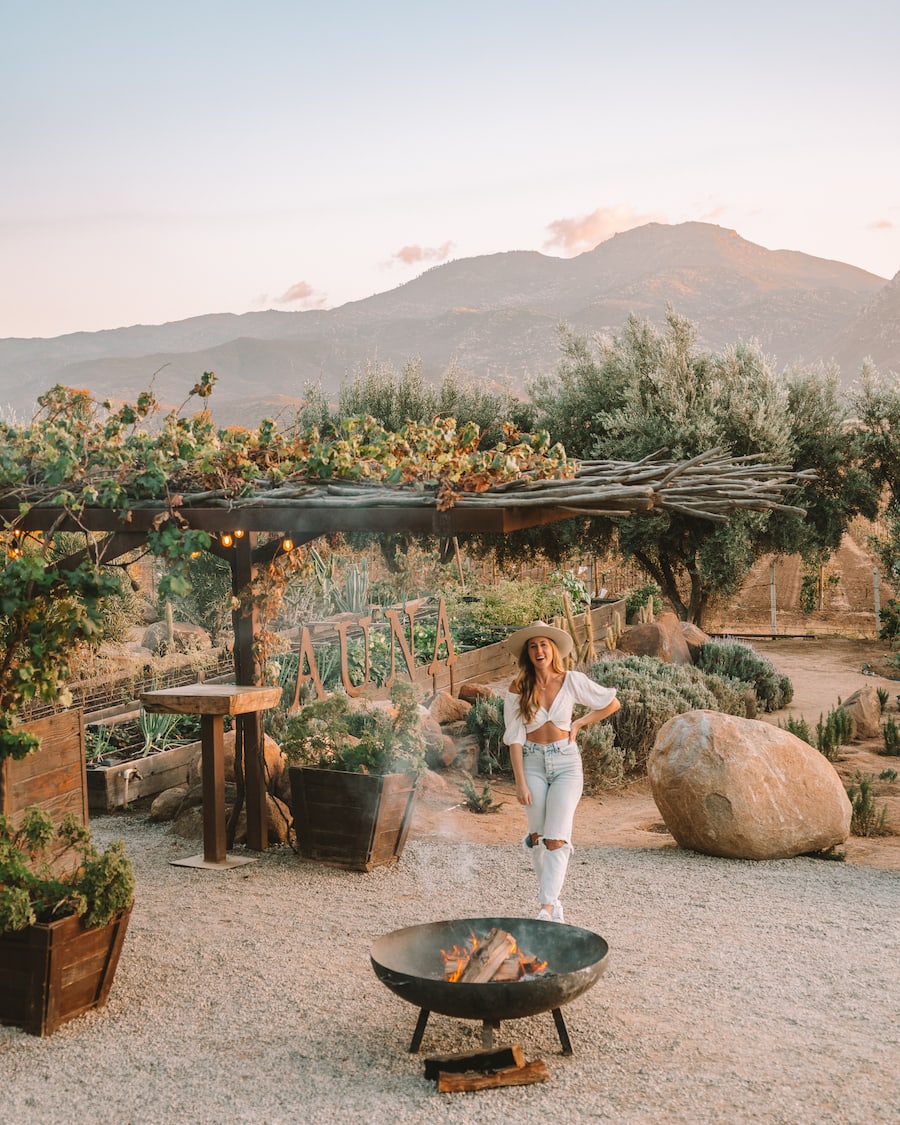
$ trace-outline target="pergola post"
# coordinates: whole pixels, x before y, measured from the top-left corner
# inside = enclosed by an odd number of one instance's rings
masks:
[[[259,851],[266,850],[268,845],[263,720],[261,712],[236,716],[238,736],[242,739],[248,848]],[[258,613],[251,597],[249,603],[233,610],[234,650],[235,681],[237,685],[258,686],[262,685],[262,671],[254,651],[254,640],[258,627]],[[235,540],[230,553],[232,592],[235,598],[251,589],[257,573],[254,555],[257,539],[257,533],[249,532]]]

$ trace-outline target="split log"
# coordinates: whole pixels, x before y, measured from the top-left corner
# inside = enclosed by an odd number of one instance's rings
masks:
[[[547,1065],[543,1060],[535,1060],[522,1066],[508,1068],[492,1073],[483,1074],[473,1073],[440,1073],[437,1080],[437,1092],[462,1092],[507,1086],[523,1085],[549,1081],[550,1075]]]
[[[484,983],[489,982],[502,964],[516,950],[516,941],[512,934],[495,927],[489,931],[484,940],[473,952],[467,965],[458,979],[463,983]]]
[[[459,1073],[469,1071],[475,1071],[483,1073],[525,1066],[524,1053],[519,1043],[482,1051],[432,1056],[425,1060],[425,1079],[436,1080],[443,1073]]]

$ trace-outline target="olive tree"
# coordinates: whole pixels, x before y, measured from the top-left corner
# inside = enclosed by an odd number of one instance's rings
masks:
[[[770,552],[799,552],[811,560],[836,547],[849,519],[859,511],[872,511],[873,495],[866,472],[853,467],[851,441],[836,394],[835,377],[818,369],[798,371],[781,379],[755,343],[737,343],[716,353],[698,349],[695,326],[669,309],[664,331],[632,315],[619,336],[598,338],[593,344],[568,330],[561,329],[562,359],[555,375],[541,380],[531,389],[540,424],[571,453],[582,458],[639,460],[662,452],[675,459],[691,458],[716,448],[736,457],[758,458],[793,469],[815,469],[821,476],[788,499],[810,511],[807,518],[776,512],[737,511],[723,523],[679,513],[664,513],[613,520],[622,554],[635,559],[660,588],[680,617],[700,625],[713,600],[734,597],[753,563]]]

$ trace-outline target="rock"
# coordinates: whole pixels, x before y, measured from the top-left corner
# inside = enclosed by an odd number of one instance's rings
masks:
[[[428,744],[426,748],[426,762],[431,769],[446,768],[452,765],[456,759],[458,752],[456,739],[443,734],[439,745]]]
[[[266,793],[266,819],[268,840],[269,844],[287,844],[293,828],[293,820],[291,810],[287,804],[271,794]],[[246,810],[242,810],[238,820],[235,832],[235,843],[240,844],[246,843]]]
[[[172,832],[181,837],[192,840],[203,840],[203,831],[202,810],[198,805],[183,810],[172,823]]]
[[[474,775],[478,773],[478,767],[481,751],[477,738],[473,735],[469,735],[455,740],[456,754],[453,765],[464,770],[469,773]]]
[[[430,717],[442,725],[457,721],[464,720],[465,716],[471,708],[472,704],[456,697],[447,692],[440,692],[434,698],[429,708]]]
[[[796,736],[768,723],[698,709],[672,718],[661,727],[647,763],[652,795],[670,832],[681,846],[709,855],[750,859],[778,859],[828,849],[848,839],[852,808],[837,771],[821,753]]]
[[[692,664],[691,654],[681,629],[681,624],[675,613],[665,613],[655,622],[630,626],[622,633],[617,645],[619,651],[630,655],[654,657],[664,662],[679,665],[687,665]]]
[[[213,647],[209,633],[202,627],[183,622],[175,622],[173,629],[173,651],[185,653]],[[166,623],[161,620],[148,626],[141,641],[142,647],[156,654],[165,654],[169,649],[168,635]]]
[[[267,790],[273,793],[286,767],[286,762],[279,746],[270,736],[264,734],[264,757],[267,780]],[[223,734],[225,778],[226,782],[234,782],[234,767],[236,731],[233,729]],[[198,751],[191,765],[189,779],[190,785],[199,785],[202,780],[202,752]]]
[[[496,694],[489,686],[473,682],[468,682],[460,685],[458,693],[459,699],[469,703],[473,703],[482,698],[492,699]]]
[[[152,802],[149,815],[151,820],[157,822],[163,822],[173,820],[180,812],[185,805],[185,800],[189,790],[183,786],[177,786],[160,792]]]
[[[840,705],[848,712],[853,723],[851,741],[870,739],[879,737],[882,732],[882,711],[876,688],[871,685],[866,685],[853,693]]]
[[[709,643],[711,638],[706,633],[693,623],[687,622],[680,622],[682,636],[688,648],[693,663],[696,663],[702,648],[705,644]]]
[[[450,792],[450,786],[446,779],[439,774],[428,768],[422,776],[419,783],[420,791],[441,794]]]

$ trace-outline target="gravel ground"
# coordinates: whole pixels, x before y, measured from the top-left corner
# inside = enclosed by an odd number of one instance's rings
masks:
[[[871,1125],[900,1119],[900,990],[896,958],[900,928],[900,873],[809,859],[757,862],[714,859],[683,851],[593,847],[576,850],[567,886],[567,918],[602,935],[610,945],[609,969],[595,986],[563,1009],[575,1054],[563,1058],[550,1013],[503,1024],[499,1040],[521,1042],[526,1059],[544,1058],[552,1075],[545,1085],[441,1095],[422,1074],[425,1055],[478,1049],[482,1026],[432,1014],[419,1056],[407,1052],[418,1010],[380,984],[367,957],[371,940],[397,927],[449,917],[532,914],[530,869],[518,847],[411,841],[398,867],[361,874],[306,863],[287,850],[271,850],[254,863],[222,873],[175,867],[167,861],[190,853],[193,846],[137,815],[93,819],[97,839],[124,838],[135,866],[138,895],[108,1007],[71,1022],[45,1040],[0,1027],[0,1120],[28,1125],[243,1122],[491,1122],[608,1121],[621,1125],[740,1125],[746,1123]]]

